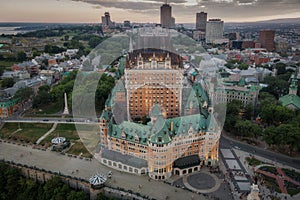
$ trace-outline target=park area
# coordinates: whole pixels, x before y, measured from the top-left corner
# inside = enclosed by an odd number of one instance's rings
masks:
[[[275,190],[276,192],[288,194],[292,196],[296,195],[300,193],[300,173],[293,170],[282,168],[267,165],[263,165],[257,169],[256,170],[256,171],[263,180],[263,183],[269,188],[274,191]]]
[[[46,147],[50,147],[51,145],[51,140],[56,137],[62,137],[66,138],[66,140],[71,142],[71,147],[65,151],[67,153],[75,155],[79,155],[85,157],[91,157],[91,155],[83,144],[79,136],[76,128],[74,124],[58,124],[55,130],[42,141],[41,144],[42,145]]]
[[[0,135],[2,139],[5,139],[17,141],[24,143],[34,144],[37,140],[49,130],[50,130],[53,125],[54,124],[28,123],[5,123],[1,130],[0,131]]]
[[[0,131],[0,135],[1,139],[11,140],[16,142],[30,144],[34,145],[36,141],[46,133],[52,128],[53,124],[43,123],[5,123]],[[51,140],[56,137],[63,137],[72,144],[71,146],[65,150],[65,154],[66,153],[89,158],[92,156],[83,144],[82,140],[79,136],[76,128],[74,124],[58,124],[54,131],[43,140],[41,142],[39,145],[45,148],[51,147]],[[94,131],[92,127],[88,129],[87,128],[86,132]]]

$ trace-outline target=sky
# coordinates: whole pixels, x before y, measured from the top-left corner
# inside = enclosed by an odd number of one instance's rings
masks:
[[[133,22],[144,22],[159,23],[160,19],[160,6],[166,1],[162,0],[0,0],[0,22],[68,22],[75,23],[79,22],[86,23],[95,23],[100,22],[101,17],[106,11],[110,12],[112,21],[119,22],[126,20]],[[168,0],[172,8],[172,14],[176,19],[176,23],[195,23],[197,12],[204,11],[208,13],[208,18],[219,18],[227,22],[243,22],[267,20],[271,19],[300,17],[300,0]]]

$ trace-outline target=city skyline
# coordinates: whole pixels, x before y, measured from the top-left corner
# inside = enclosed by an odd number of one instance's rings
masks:
[[[156,23],[160,23],[160,6],[166,2],[163,0],[119,0],[114,1],[104,0],[45,0],[41,1],[35,0],[27,0],[26,2],[19,0],[12,0],[1,3],[0,22],[47,22],[94,23],[101,22],[101,16],[106,11],[110,12],[112,21],[121,22],[125,20],[129,20],[133,22]],[[246,22],[285,18],[293,18],[300,17],[300,2],[296,0],[275,0],[264,2],[261,0],[175,0],[168,0],[172,7],[173,15],[176,19],[176,23],[195,23],[196,13],[203,11],[208,12],[208,18],[220,18],[226,22]]]

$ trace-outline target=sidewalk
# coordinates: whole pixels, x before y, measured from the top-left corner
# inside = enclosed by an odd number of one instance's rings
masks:
[[[55,130],[57,126],[57,123],[54,123],[51,129],[41,137],[37,140],[36,144],[38,144],[43,140]]]
[[[93,175],[97,173],[107,174],[109,170],[113,172],[113,176],[106,184],[114,187],[118,187],[137,192],[143,195],[145,195],[158,200],[165,200],[168,196],[168,199],[173,200],[179,199],[190,200],[192,199],[197,200],[207,199],[204,196],[190,191],[181,189],[159,181],[149,180],[148,176],[139,176],[117,171],[102,165],[95,158],[90,161],[87,161],[83,159],[75,158],[49,151],[43,151],[26,147],[0,142],[0,159],[3,159],[16,162],[30,166],[35,166],[39,168],[61,173],[67,175],[74,176],[88,180]]]

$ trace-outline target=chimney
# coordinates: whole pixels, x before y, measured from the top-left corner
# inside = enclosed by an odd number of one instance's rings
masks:
[[[174,126],[172,121],[171,123],[170,121],[170,131],[173,131],[174,127],[172,126]]]

